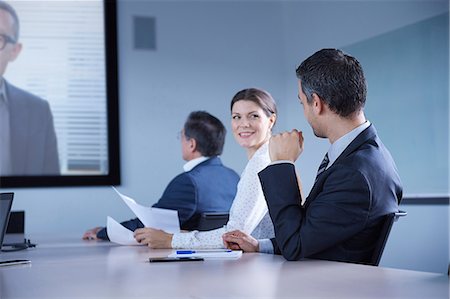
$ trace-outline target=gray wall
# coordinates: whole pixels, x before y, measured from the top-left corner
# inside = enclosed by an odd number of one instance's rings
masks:
[[[328,146],[327,142],[315,139],[303,117],[297,98],[296,82],[294,71],[299,62],[321,47],[342,48],[436,16],[449,11],[447,1],[233,1],[142,1],[119,0],[118,8],[119,38],[121,161],[123,185],[118,189],[140,202],[150,205],[158,199],[169,180],[181,171],[183,162],[180,157],[180,147],[176,137],[188,113],[193,110],[203,109],[215,114],[226,124],[229,131],[229,102],[234,93],[243,88],[253,86],[262,87],[271,92],[278,102],[280,114],[277,131],[299,128],[305,131],[305,152],[297,164],[307,191],[311,187],[317,166]],[[109,187],[14,189],[16,198],[13,209],[26,211],[26,230],[31,238],[37,234],[80,235],[88,228],[105,224],[106,216],[110,215],[119,220],[132,217],[131,212],[117,197]],[[446,272],[448,261],[449,209],[444,206],[406,206],[410,215],[395,226],[382,261],[383,266],[438,272]],[[156,51],[133,50],[133,20],[135,16],[156,16]],[[240,173],[246,162],[245,153],[237,146],[229,132],[223,161]]]

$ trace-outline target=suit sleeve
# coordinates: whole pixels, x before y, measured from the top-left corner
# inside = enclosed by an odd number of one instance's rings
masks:
[[[290,164],[278,164],[269,166],[259,174],[263,189],[275,230],[275,240],[272,240],[275,252],[280,252],[288,260],[297,260],[311,256],[344,241],[364,228],[370,207],[370,191],[365,177],[358,171],[347,168],[336,168],[326,179],[321,192],[313,199],[308,197],[306,210],[299,205],[300,194],[297,182],[294,165]]]
[[[182,173],[173,179],[166,188],[162,196],[157,203],[154,204],[153,207],[166,209],[177,210],[180,222],[180,226],[182,226],[192,217],[193,217],[197,209],[197,197],[196,186],[194,182],[188,173]]]
[[[134,232],[137,228],[143,228],[144,226],[141,221],[137,218],[135,218],[130,220],[122,222],[121,221],[121,225]],[[109,238],[107,234],[107,229],[108,228],[104,227],[98,232],[97,233],[97,238],[105,240],[109,240]]]

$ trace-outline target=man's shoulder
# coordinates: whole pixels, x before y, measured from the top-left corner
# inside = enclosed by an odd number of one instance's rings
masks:
[[[222,164],[221,159],[216,156],[208,159],[199,164],[190,171],[185,174],[194,177],[202,177],[206,175],[221,174],[219,175],[231,176],[239,180],[239,175],[232,169]]]
[[[44,106],[48,106],[48,105],[47,101],[43,99],[38,96],[33,94],[30,92],[20,88],[10,83],[5,81],[6,87],[6,92],[10,101],[19,105],[25,105],[23,104],[29,105]]]

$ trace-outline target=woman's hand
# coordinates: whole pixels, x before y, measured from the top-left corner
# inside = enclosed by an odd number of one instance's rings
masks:
[[[149,247],[154,249],[171,248],[171,244],[173,235],[160,230],[146,227],[147,228],[139,228],[134,231],[134,237],[138,243],[147,245]]]

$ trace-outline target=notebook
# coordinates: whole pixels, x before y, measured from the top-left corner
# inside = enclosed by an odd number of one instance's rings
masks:
[[[3,241],[6,231],[9,220],[10,211],[11,211],[12,204],[14,193],[0,193],[0,249],[3,244]]]
[[[239,259],[242,255],[242,251],[240,250],[218,249],[204,250],[192,250],[186,249],[184,250],[177,250],[172,253],[167,257],[198,257],[206,259]]]

